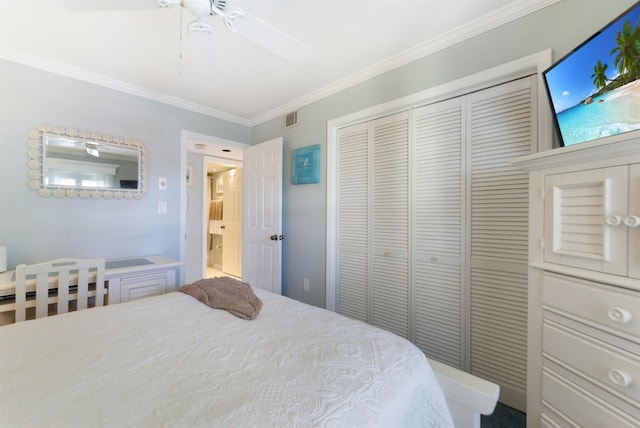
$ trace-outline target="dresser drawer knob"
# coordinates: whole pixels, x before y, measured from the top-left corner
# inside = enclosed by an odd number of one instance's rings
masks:
[[[640,225],[640,216],[630,215],[624,219],[624,224],[629,227],[639,227]]]
[[[627,387],[632,384],[632,379],[629,373],[625,372],[626,371],[615,369],[611,369],[608,374],[610,380],[615,384],[622,387]]]
[[[617,226],[621,224],[622,223],[622,219],[620,216],[616,215],[610,215],[605,218],[605,223],[610,226]]]
[[[631,321],[632,317],[631,312],[621,308],[615,307],[608,310],[608,317],[613,321],[621,324],[625,324]]]

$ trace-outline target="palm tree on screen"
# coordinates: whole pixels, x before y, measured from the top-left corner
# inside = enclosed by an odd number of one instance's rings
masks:
[[[609,80],[606,76],[605,73],[608,67],[608,64],[603,64],[599,59],[594,68],[594,72],[591,76],[594,84],[598,90],[605,88]]]
[[[618,33],[616,40],[617,46],[612,49],[611,55],[615,55],[614,64],[620,72],[623,82],[626,83],[635,80],[640,73],[640,52],[639,48],[640,42],[640,21],[633,29],[630,21],[625,21],[622,31]]]

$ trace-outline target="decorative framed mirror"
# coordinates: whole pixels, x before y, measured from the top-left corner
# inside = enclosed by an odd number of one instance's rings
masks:
[[[41,124],[28,132],[28,145],[29,187],[37,191],[40,196],[118,199],[140,199],[146,193],[147,157],[145,148],[139,141],[85,130],[79,130],[58,125]]]

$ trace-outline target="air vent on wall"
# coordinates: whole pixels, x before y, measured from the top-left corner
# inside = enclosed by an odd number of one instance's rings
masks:
[[[284,128],[288,128],[294,126],[298,124],[298,112],[297,110],[287,114],[284,116],[283,125]]]

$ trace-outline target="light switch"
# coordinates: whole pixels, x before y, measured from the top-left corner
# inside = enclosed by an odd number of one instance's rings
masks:
[[[165,201],[159,201],[158,204],[158,213],[161,214],[166,214],[167,212],[167,202]]]
[[[167,179],[165,178],[159,178],[159,190],[166,190],[167,184]]]

